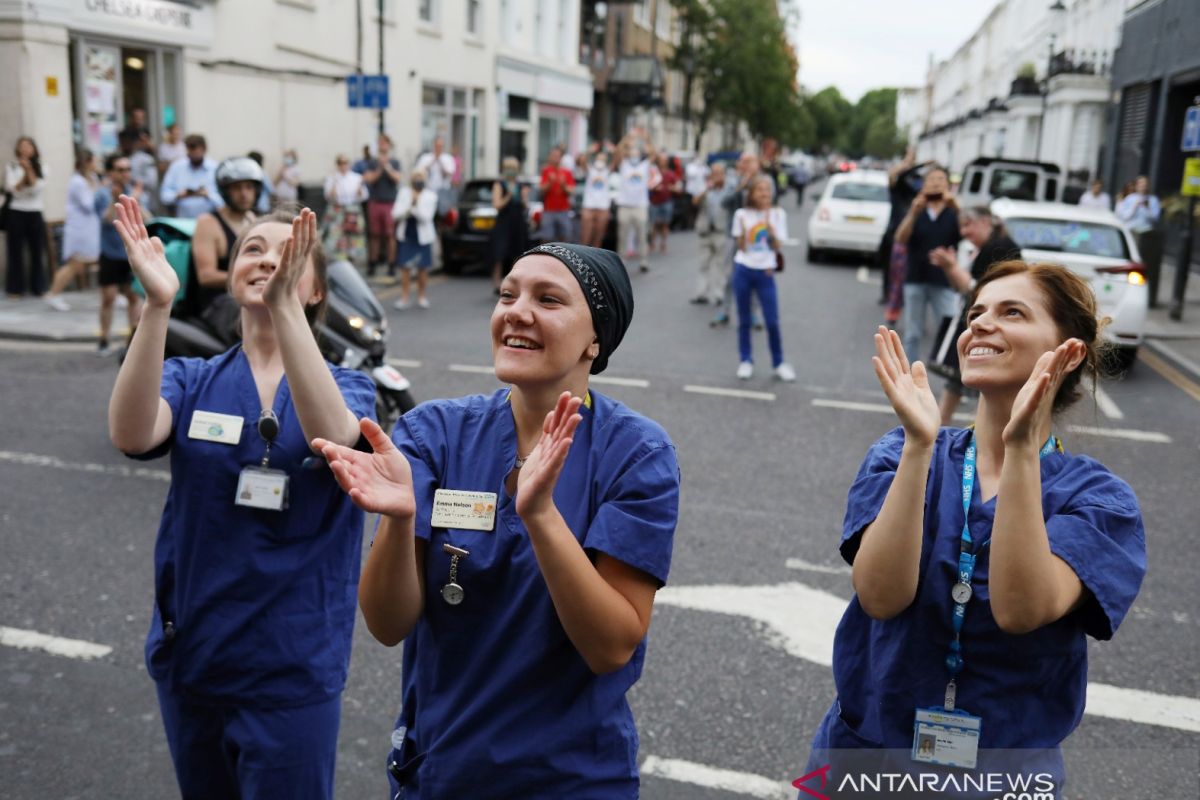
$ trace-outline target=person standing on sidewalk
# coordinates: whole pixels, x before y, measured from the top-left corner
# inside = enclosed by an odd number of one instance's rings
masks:
[[[708,179],[711,173],[711,169],[702,153],[696,153],[684,169],[684,190],[687,196],[687,212],[684,223],[685,229],[693,229],[696,224],[698,214],[703,210],[702,205],[697,198],[705,192],[709,185]]]
[[[1107,211],[1112,209],[1112,202],[1108,193],[1104,191],[1104,186],[1103,181],[1099,179],[1094,179],[1090,185],[1089,190],[1080,197],[1078,204],[1082,207],[1098,208]]]
[[[414,170],[421,170],[426,176],[426,186],[438,196],[438,216],[444,215],[453,207],[455,190],[454,177],[458,168],[454,158],[450,153],[444,151],[444,139],[440,136],[435,136],[431,150],[420,155],[414,165]]]
[[[4,166],[4,191],[11,194],[5,223],[7,264],[6,271],[6,294],[12,300],[23,296],[27,289],[35,296],[42,296],[46,286],[46,228],[43,215],[44,201],[45,173],[36,143],[31,137],[22,136],[17,139],[14,149],[14,160]]]
[[[360,174],[352,170],[349,159],[345,155],[337,154],[335,161],[335,171],[325,178],[324,193],[327,203],[322,224],[324,249],[328,260],[348,260],[357,266],[362,267],[366,255],[365,250],[362,208],[367,193]]]
[[[753,362],[751,344],[751,296],[757,294],[767,331],[774,375],[779,380],[790,382],[796,379],[795,370],[784,359],[779,320],[778,297],[775,281],[781,241],[787,237],[786,215],[782,208],[772,205],[772,179],[766,175],[759,175],[748,185],[746,206],[735,213],[732,225],[732,233],[737,246],[732,282],[737,304],[739,365],[736,374],[739,379],[748,381],[753,375]]]
[[[916,163],[914,147],[909,146],[903,159],[888,169],[888,191],[890,206],[889,220],[876,257],[876,262],[882,273],[882,292],[880,302],[886,306],[884,317],[886,322],[893,324],[899,320],[903,304],[903,287],[907,261],[907,249],[904,244],[895,242],[895,233],[910,208],[915,197],[919,194],[922,183],[920,172],[926,165]]]
[[[654,145],[645,141],[645,153],[640,149],[641,145],[629,133],[617,145],[615,168],[620,176],[620,186],[617,196],[617,253],[626,255],[632,235],[634,252],[639,264],[639,271],[644,273],[649,271],[647,260],[650,192],[662,178],[653,164],[655,157]]]
[[[218,209],[222,204],[215,180],[217,162],[207,156],[207,146],[205,138],[197,133],[185,137],[186,157],[172,163],[163,177],[159,195],[162,204],[174,209],[174,216],[194,219]]]
[[[541,231],[538,236],[544,241],[572,242],[576,239],[571,213],[571,195],[576,185],[574,176],[571,171],[561,166],[562,152],[557,146],[550,150],[547,161],[540,174],[539,190],[541,194],[543,206]]]
[[[932,308],[935,327],[946,317],[953,317],[958,310],[958,294],[950,286],[944,271],[931,262],[930,255],[936,249],[942,247],[956,248],[961,240],[957,212],[957,203],[949,192],[948,175],[942,167],[933,167],[926,173],[921,192],[914,198],[906,215],[896,230],[895,241],[907,247],[906,273],[903,290],[903,335],[906,353],[920,354],[927,309]]]
[[[492,287],[498,297],[503,278],[521,254],[528,248],[529,228],[526,212],[526,198],[528,187],[523,187],[519,181],[520,162],[514,156],[505,156],[501,165],[501,179],[492,184],[492,205],[496,210],[496,221],[489,238],[490,255],[492,264]]]
[[[1126,223],[1134,234],[1140,234],[1155,228],[1159,221],[1161,214],[1161,206],[1157,197],[1150,192],[1150,185],[1147,177],[1143,175],[1137,178],[1134,184],[1134,191],[1121,200],[1116,209],[1117,216]]]
[[[150,212],[139,203],[145,196],[141,184],[131,182],[131,166],[129,158],[118,153],[108,156],[105,161],[106,185],[96,192],[95,210],[101,221],[99,281],[101,300],[99,315],[99,332],[98,351],[101,356],[112,352],[109,341],[114,305],[119,293],[126,298],[128,322],[131,335],[137,325],[141,309],[141,298],[132,288],[132,270],[124,245],[114,224],[121,194],[138,198],[143,224],[151,218]]]
[[[726,172],[724,164],[716,162],[709,171],[705,186],[692,197],[692,203],[700,210],[694,217],[700,252],[700,272],[696,293],[689,301],[696,304],[722,304],[732,262],[730,251],[731,218],[725,207],[725,201],[733,191],[726,181]]]
[[[394,224],[392,212],[402,180],[400,161],[391,155],[393,141],[384,133],[379,136],[377,146],[378,155],[368,161],[362,174],[367,188],[367,229],[369,237],[367,267],[367,276],[373,276],[378,263],[387,264],[389,275],[394,275],[397,239],[394,233]]]
[[[239,239],[231,254],[229,290],[240,310],[242,342],[214,358],[163,358],[168,319],[179,284],[158,240],[147,235],[136,200],[122,197],[116,223],[134,271],[146,291],[146,306],[114,385],[108,412],[109,436],[117,450],[142,461],[170,454],[171,481],[155,547],[153,615],[145,647],[147,671],[155,682],[162,719],[181,795],[186,798],[332,798],[342,693],[349,667],[364,520],[311,447],[316,438],[352,447],[359,441],[359,420],[374,418],[375,392],[371,379],[357,371],[330,365],[322,357],[311,327],[326,301],[325,265],[312,212],[278,211],[256,220]]]
[[[427,186],[425,172],[415,169],[411,175],[410,184],[400,189],[390,213],[395,225],[394,236],[399,242],[398,266],[401,280],[401,295],[394,305],[397,310],[406,310],[409,306],[411,276],[414,271],[417,277],[417,306],[427,310],[430,306],[427,296],[428,275],[433,263],[433,244],[436,234],[434,220],[436,216],[438,200],[436,193]]]
[[[375,423],[361,423],[373,454],[317,442],[339,482],[358,506],[381,517],[362,575],[359,604],[371,635],[390,648],[403,641],[402,699],[387,762],[391,796],[431,798],[636,798],[638,794],[637,730],[626,696],[642,672],[655,593],[667,582],[678,512],[680,475],[675,448],[661,425],[589,388],[589,376],[601,373],[626,332],[634,311],[632,287],[619,256],[607,250],[551,242],[524,253],[506,277],[490,323],[496,377],[508,386],[490,394],[426,402],[401,417],[390,440]]]
[[[55,273],[49,290],[43,298],[47,305],[57,311],[70,311],[70,305],[61,295],[71,281],[83,277],[89,266],[98,262],[100,253],[100,222],[95,210],[97,189],[100,188],[94,155],[90,150],[82,149],[76,154],[75,171],[67,183],[66,217],[63,228],[62,265]]]

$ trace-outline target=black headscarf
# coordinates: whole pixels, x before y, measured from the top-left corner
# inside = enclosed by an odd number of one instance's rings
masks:
[[[609,356],[616,350],[631,322],[634,305],[631,283],[621,258],[612,251],[570,243],[553,242],[540,245],[525,252],[521,257],[536,254],[548,255],[562,262],[579,282],[590,310],[599,345],[599,352],[590,369],[590,374],[600,374],[607,366]]]

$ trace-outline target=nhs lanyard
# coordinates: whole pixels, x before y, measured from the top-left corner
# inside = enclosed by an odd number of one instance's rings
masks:
[[[971,584],[976,562],[973,539],[968,525],[970,505],[975,483],[977,449],[975,436],[973,432],[965,455],[962,476],[962,498],[964,513],[964,520],[960,543],[960,553],[958,567],[958,580],[951,589],[951,597],[954,603],[951,619],[954,634],[945,662],[950,678],[946,693],[946,709],[954,709],[955,679],[965,664],[961,654],[961,632],[967,604],[973,593]],[[1057,439],[1051,434],[1039,452],[1039,459],[1061,449]]]

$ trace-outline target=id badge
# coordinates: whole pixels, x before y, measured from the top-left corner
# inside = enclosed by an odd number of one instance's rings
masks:
[[[288,507],[288,475],[280,470],[254,466],[250,466],[243,469],[240,475],[235,501],[236,505],[278,511]]]
[[[914,736],[911,756],[914,761],[961,768],[974,769],[976,765],[981,723],[981,718],[962,711],[948,711],[943,708],[918,709],[916,711],[914,726]]]
[[[188,429],[188,438],[234,445],[239,443],[244,421],[243,417],[199,410],[194,410]]]
[[[434,505],[431,517],[431,528],[451,528],[484,531],[494,531],[497,493],[440,489],[435,490]]]

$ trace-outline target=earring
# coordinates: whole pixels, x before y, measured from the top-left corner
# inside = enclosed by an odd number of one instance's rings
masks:
[[[598,345],[593,345],[589,350],[588,354],[590,359],[594,360],[598,357],[599,353],[599,349]]]

